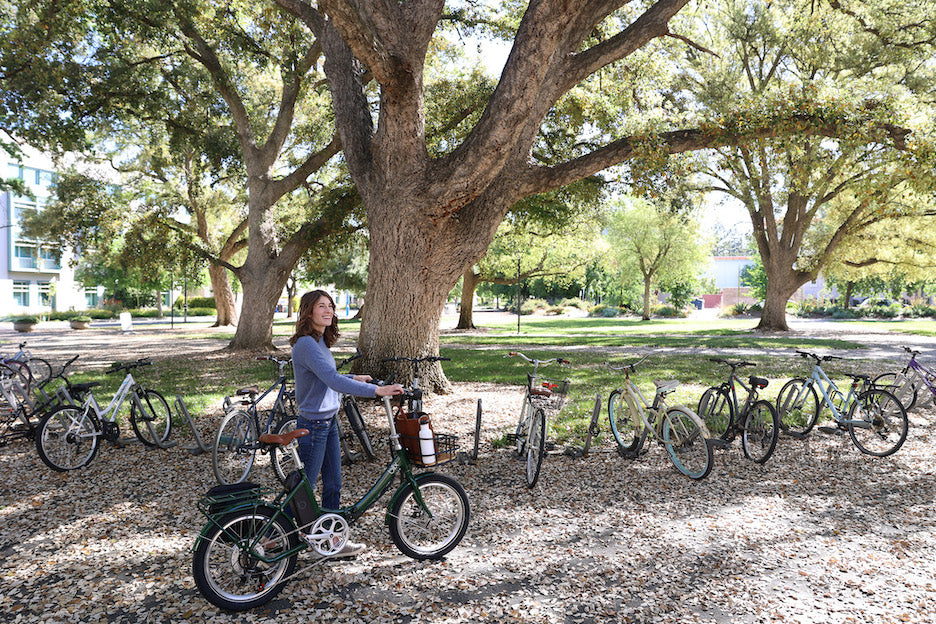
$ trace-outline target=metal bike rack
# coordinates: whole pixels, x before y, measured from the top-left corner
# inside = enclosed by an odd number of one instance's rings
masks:
[[[175,402],[178,412],[183,416],[185,421],[192,432],[196,445],[184,448],[193,454],[196,455],[206,452],[210,452],[213,448],[213,444],[205,444],[200,435],[197,427],[192,417],[184,403],[182,396],[178,393],[175,398]]]
[[[588,427],[584,447],[577,447],[573,446],[565,449],[564,454],[569,456],[578,458],[587,456],[590,448],[592,439],[599,434],[598,421],[601,410],[601,393],[595,395],[596,397],[592,415]]]
[[[471,464],[476,464],[479,454],[480,435],[481,429],[482,405],[482,400],[479,398],[477,402],[476,419],[474,437],[473,450],[467,452],[459,451],[456,456],[456,460],[460,465]]]

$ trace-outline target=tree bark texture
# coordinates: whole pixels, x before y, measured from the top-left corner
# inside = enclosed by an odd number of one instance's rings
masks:
[[[234,295],[226,267],[211,262],[208,267],[208,271],[214,296],[217,316],[214,326],[216,327],[237,325],[237,319]]]
[[[479,282],[478,276],[475,272],[473,267],[470,267],[463,273],[461,302],[459,314],[459,320],[456,329],[476,329],[473,320],[473,303],[475,291]]]

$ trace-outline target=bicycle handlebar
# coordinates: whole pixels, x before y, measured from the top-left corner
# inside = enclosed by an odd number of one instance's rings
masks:
[[[513,351],[507,353],[506,357],[518,356],[531,363],[537,365],[555,362],[561,365],[569,365],[571,362],[560,357],[552,358],[545,360],[538,360],[534,358],[530,358],[521,352]]]
[[[722,363],[730,367],[734,370],[735,368],[748,367],[755,367],[758,365],[756,363],[745,361],[736,362],[734,363],[724,359],[720,358],[709,358],[710,361],[718,363]]]
[[[380,362],[396,362],[403,361],[413,363],[426,362],[449,361],[452,359],[450,358],[438,356],[424,356],[426,357],[417,358],[399,357],[383,358]]]
[[[823,361],[839,360],[844,358],[839,356],[827,355],[820,356],[816,354],[808,352],[797,350],[796,353],[805,359],[811,358],[815,360],[817,364]]]
[[[630,372],[636,372],[636,366],[648,358],[650,354],[646,354],[634,362],[628,364],[624,364],[620,367],[616,367],[612,364],[608,362],[608,367],[612,370],[618,371],[623,370]]]

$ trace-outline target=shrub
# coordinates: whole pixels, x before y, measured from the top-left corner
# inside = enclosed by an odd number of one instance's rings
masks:
[[[93,320],[90,316],[84,315],[79,315],[73,317],[69,319],[71,321],[87,323],[89,323]]]
[[[216,305],[214,297],[191,297],[187,299],[187,304],[190,311],[194,308],[211,308],[212,310],[216,309]],[[174,307],[181,309],[185,303],[184,297],[178,297],[174,303]],[[215,312],[210,313],[214,314]]]
[[[547,308],[549,303],[542,299],[527,299],[521,306],[521,315],[527,315],[532,314],[538,310]]]
[[[844,308],[836,306],[831,311],[831,317],[834,319],[851,319],[860,318],[862,315],[861,311],[854,308]]]
[[[902,312],[902,305],[896,303],[889,305],[872,305],[865,309],[866,315],[877,318],[895,318]]]
[[[88,309],[83,314],[88,316],[95,320],[112,319],[116,317],[116,313],[111,310],[103,309]]]
[[[749,304],[742,302],[738,302],[728,307],[727,312],[728,316],[736,316],[743,315],[749,312]]]
[[[564,313],[564,307],[560,305],[554,305],[547,307],[545,313],[548,315],[560,315]]]
[[[936,317],[936,307],[928,304],[916,304],[904,311],[904,315],[909,317],[918,318]]]
[[[749,306],[748,310],[750,314],[755,314],[759,315],[763,312],[763,308],[762,304],[758,303],[754,303]]]
[[[15,316],[11,318],[11,321],[15,323],[28,323],[35,324],[39,323],[40,319],[36,316],[24,315],[19,316]]]
[[[686,315],[674,306],[666,304],[654,307],[653,313],[658,316],[668,318],[684,317]]]
[[[564,307],[574,307],[583,310],[587,311],[590,307],[590,303],[588,301],[578,298],[567,298],[560,301],[558,305]]]

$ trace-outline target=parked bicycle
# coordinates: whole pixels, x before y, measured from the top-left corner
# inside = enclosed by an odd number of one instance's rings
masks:
[[[121,440],[117,416],[126,399],[130,401],[130,424],[138,440],[147,446],[156,446],[167,441],[171,433],[172,421],[170,409],[167,402],[159,392],[145,387],[134,378],[130,371],[153,364],[150,360],[142,359],[133,362],[113,365],[104,373],[113,374],[126,371],[126,375],[107,407],[102,409],[90,388],[96,384],[90,384],[81,405],[62,405],[42,418],[36,433],[37,448],[42,461],[55,471],[69,471],[88,465],[95,457],[102,439],[116,445]]]
[[[828,406],[833,420],[833,426],[820,427],[821,432],[830,433],[847,432],[855,446],[863,453],[880,457],[887,456],[897,451],[906,440],[909,424],[906,411],[900,401],[891,393],[881,388],[872,387],[869,375],[851,374],[852,383],[846,396],[822,369],[822,363],[842,358],[829,355],[822,356],[804,351],[796,351],[799,356],[813,361],[812,374],[807,378],[793,378],[782,387],[777,399],[777,409],[783,431],[798,437],[807,435],[816,424],[823,406]]]
[[[0,358],[0,363],[7,369],[15,371],[16,376],[20,378],[25,388],[30,391],[34,386],[47,382],[52,375],[52,368],[47,360],[34,356],[26,349],[27,343],[24,341],[18,345],[18,351],[12,356]],[[0,377],[4,376],[0,370]]]
[[[225,414],[216,433],[212,454],[212,467],[217,481],[223,485],[241,483],[247,479],[259,454],[262,458],[269,455],[273,470],[278,479],[283,483],[291,467],[289,456],[273,445],[261,441],[261,434],[288,430],[294,428],[298,414],[295,403],[294,391],[289,387],[288,374],[291,368],[291,358],[281,359],[274,356],[263,356],[256,359],[273,361],[278,367],[278,376],[275,382],[261,393],[257,385],[238,389],[233,397],[226,397],[224,404]],[[274,395],[273,406],[261,412],[260,405],[269,395]]]
[[[916,406],[919,399],[919,392],[924,388],[928,390],[936,402],[936,371],[921,364],[915,359],[921,353],[904,346],[903,350],[911,355],[909,362],[898,373],[884,373],[873,379],[872,384],[876,387],[889,391],[894,394],[908,412]]]
[[[644,356],[635,362],[618,366],[610,366],[612,370],[623,371],[625,376],[622,388],[612,391],[608,399],[608,407],[610,427],[621,455],[632,459],[639,456],[647,439],[652,436],[664,447],[670,460],[678,471],[691,479],[700,480],[709,475],[714,465],[713,444],[709,439],[711,435],[698,415],[686,406],[668,406],[665,397],[675,391],[679,384],[676,380],[654,380],[655,392],[652,403],[648,402],[639,388],[630,377],[630,373],[636,373],[638,365],[649,356]]]
[[[530,489],[536,485],[546,451],[548,428],[547,413],[558,414],[564,405],[570,386],[570,380],[548,379],[539,375],[539,366],[552,364],[569,365],[569,361],[558,357],[542,360],[531,358],[520,352],[509,352],[506,357],[519,357],[533,365],[533,373],[527,373],[527,382],[517,426],[514,434],[508,435],[508,440],[515,440],[517,457],[525,457],[525,482]]]
[[[759,464],[767,462],[775,450],[780,432],[780,420],[774,407],[770,402],[759,398],[759,391],[768,386],[768,380],[752,375],[748,378],[748,385],[737,375],[737,369],[756,366],[753,362],[731,362],[721,358],[709,358],[710,361],[726,365],[730,369],[726,381],[705,391],[700,400],[697,413],[706,425],[711,435],[716,436],[727,444],[733,441],[736,436],[740,436],[745,457]],[[748,393],[742,405],[738,402],[737,385]]]
[[[265,604],[279,593],[296,573],[298,555],[305,550],[313,550],[315,558],[309,567],[328,561],[340,552],[347,542],[351,526],[388,491],[397,474],[402,480],[388,501],[386,519],[391,539],[402,553],[416,560],[441,559],[459,544],[466,532],[470,517],[469,500],[462,486],[452,477],[432,472],[414,473],[410,457],[400,442],[389,397],[383,397],[383,404],[389,427],[392,457],[390,462],[368,491],[350,506],[335,510],[322,509],[315,500],[314,488],[301,464],[294,440],[308,433],[304,428],[279,436],[265,432],[260,439],[263,444],[280,446],[289,452],[298,470],[292,474],[285,489],[270,500],[274,492],[249,483],[212,488],[198,503],[198,508],[208,519],[196,541],[193,553],[193,574],[197,588],[209,602],[223,609],[241,611]]]

